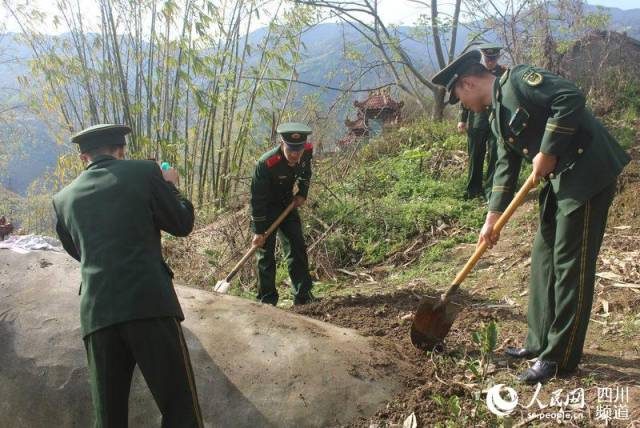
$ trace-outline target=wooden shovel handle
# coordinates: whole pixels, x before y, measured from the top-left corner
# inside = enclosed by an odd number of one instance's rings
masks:
[[[501,215],[494,225],[493,230],[495,233],[499,233],[518,207],[522,204],[525,198],[530,191],[536,187],[537,183],[536,178],[532,172],[506,209]],[[488,245],[484,240],[476,249],[461,271],[456,276],[448,290],[442,296],[441,301],[446,302],[452,294],[456,292],[460,285],[475,266],[477,262],[487,249]]]
[[[295,207],[295,198],[278,217],[267,230],[264,234],[266,238],[270,236]],[[234,276],[235,276],[246,261],[256,252],[259,247],[254,245],[244,254],[244,255],[227,276],[225,279],[226,282],[230,282]]]

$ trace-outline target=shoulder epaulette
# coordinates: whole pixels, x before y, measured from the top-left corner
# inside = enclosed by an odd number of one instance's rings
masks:
[[[281,161],[282,157],[280,154],[277,154],[267,159],[266,162],[267,167],[270,168],[274,166]]]
[[[313,152],[313,144],[311,143],[306,143],[305,146],[304,150],[306,151]]]

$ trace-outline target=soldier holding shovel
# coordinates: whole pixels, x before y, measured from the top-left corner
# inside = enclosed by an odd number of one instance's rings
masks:
[[[433,83],[445,86],[450,95],[449,102],[453,104],[460,100],[470,111],[479,112],[491,106],[490,121],[494,133],[498,140],[498,158],[488,213],[478,243],[497,244],[499,236],[492,231],[497,219],[513,197],[523,160],[532,163],[535,176],[548,179],[539,195],[540,223],[533,245],[528,310],[528,334],[523,348],[507,348],[507,355],[516,358],[538,357],[536,363],[519,377],[525,383],[543,382],[560,372],[573,372],[581,359],[593,298],[596,262],[606,225],[608,210],[615,192],[617,176],[631,159],[585,105],[585,97],[574,84],[546,70],[528,65],[517,65],[498,78],[480,64],[480,53],[472,50],[462,55],[432,78]]]

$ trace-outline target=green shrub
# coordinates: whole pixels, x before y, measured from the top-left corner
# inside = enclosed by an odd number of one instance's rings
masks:
[[[358,154],[354,161],[358,166],[351,169],[350,173],[325,189],[320,189],[315,199],[321,201],[313,211],[325,224],[336,224],[336,230],[324,241],[335,266],[348,266],[357,263],[368,265],[382,262],[385,258],[409,245],[417,236],[431,232],[432,227],[444,224],[479,228],[482,222],[484,210],[477,201],[466,201],[462,199],[466,177],[464,149],[467,145],[464,137],[453,133],[454,124],[450,122],[436,123],[422,121],[415,124],[404,126],[379,138],[371,140]],[[312,229],[323,230],[319,225],[313,225]],[[320,169],[316,174],[323,175]]]

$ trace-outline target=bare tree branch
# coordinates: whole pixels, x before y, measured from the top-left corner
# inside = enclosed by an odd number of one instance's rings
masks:
[[[291,83],[295,83],[312,87],[329,90],[346,93],[352,93],[367,92],[377,90],[396,85],[396,83],[389,83],[374,87],[363,89],[348,89],[331,86],[327,85],[319,84],[303,81],[293,78],[274,78],[270,77],[250,76],[241,76],[242,79],[256,80],[267,81],[275,81]]]
[[[457,38],[457,31],[458,27],[459,17],[461,6],[461,0],[456,0],[455,9],[452,23],[451,40],[448,57],[448,62],[452,61],[454,57]]]
[[[412,97],[424,108],[430,104],[425,97],[425,88],[433,94],[435,101],[433,116],[437,119],[442,118],[444,106],[443,99],[443,94],[440,88],[432,84],[428,76],[416,66],[408,53],[402,45],[402,41],[407,39],[396,32],[392,32],[382,20],[378,12],[378,0],[343,1],[321,0],[294,0],[295,3],[311,6],[328,10],[332,15],[339,18],[357,32],[375,48],[382,59],[388,72],[393,78],[397,87]],[[429,8],[431,13],[431,33],[437,57],[437,69],[442,69],[455,55],[456,34],[458,27],[461,0],[456,0],[456,6],[453,19],[451,43],[445,58],[443,51],[437,5],[439,0],[432,0],[428,3],[420,0],[411,1],[422,7]],[[422,85],[416,87],[414,81]]]

